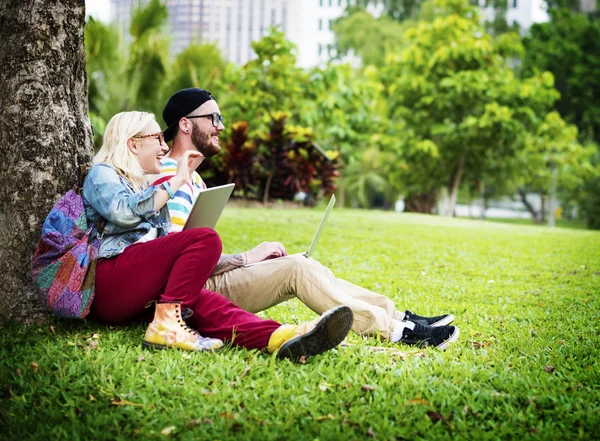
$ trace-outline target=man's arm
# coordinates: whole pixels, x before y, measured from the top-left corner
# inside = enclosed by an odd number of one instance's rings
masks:
[[[222,254],[212,274],[214,276],[242,267],[247,264],[255,263],[265,260],[286,256],[287,252],[282,244],[277,242],[264,242],[247,252],[236,254]]]
[[[247,263],[247,253],[242,253],[238,254],[222,254],[212,274],[214,276],[221,274],[243,266]]]

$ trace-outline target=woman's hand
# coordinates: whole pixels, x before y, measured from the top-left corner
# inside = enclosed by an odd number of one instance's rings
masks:
[[[178,189],[187,181],[189,177],[195,169],[197,165],[195,161],[196,160],[202,157],[201,153],[195,150],[189,150],[184,152],[177,162],[177,170],[175,176],[169,181],[173,183],[172,187],[176,187],[174,190]]]

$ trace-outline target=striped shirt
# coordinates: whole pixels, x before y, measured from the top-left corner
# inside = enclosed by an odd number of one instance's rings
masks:
[[[195,170],[192,175],[192,180],[188,180],[182,187],[175,192],[175,198],[171,199],[167,202],[172,224],[169,233],[182,231],[183,228],[190,214],[199,192],[206,189],[206,185],[198,173]],[[177,162],[169,157],[165,157],[161,162],[161,172],[157,177],[153,185],[159,185],[175,176],[177,168]]]

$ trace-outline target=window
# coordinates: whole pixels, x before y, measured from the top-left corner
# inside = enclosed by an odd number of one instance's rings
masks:
[[[318,44],[318,56],[320,57],[322,54],[322,44]]]
[[[286,30],[287,12],[287,6],[284,2],[282,9],[282,18],[281,16],[282,24],[282,29],[284,33]]]
[[[338,6],[342,6],[342,0],[338,0]]]
[[[333,6],[332,5],[332,0],[329,0],[329,7]]]
[[[271,11],[271,26],[274,26],[276,22],[276,9],[272,8]]]
[[[322,6],[323,8],[323,0],[320,0],[319,4],[321,8]]]
[[[333,22],[333,19],[329,19],[329,24],[328,22],[329,26],[329,30],[331,30]]]
[[[319,23],[318,28],[319,31],[322,31],[322,19],[319,19]]]
[[[264,34],[265,28],[265,2],[266,1],[262,0],[260,6],[260,36],[261,38]]]
[[[517,8],[517,0],[513,0],[513,8]]]

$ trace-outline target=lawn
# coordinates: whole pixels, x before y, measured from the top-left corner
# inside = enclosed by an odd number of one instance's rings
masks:
[[[600,233],[582,230],[513,225],[419,215],[339,209],[333,212],[315,256],[341,277],[391,297],[400,308],[423,314],[455,313],[462,337],[446,351],[422,350],[349,335],[349,345],[309,359],[306,364],[293,364],[263,353],[230,348],[214,354],[176,351],[149,351],[142,348],[143,324],[116,328],[85,322],[56,320],[37,328],[6,326],[0,330],[0,440],[95,440],[102,439],[179,440],[212,439],[349,440],[353,439],[430,440],[464,439],[483,440],[537,440],[598,439],[600,427]],[[281,240],[291,253],[305,250],[323,211],[298,209],[267,210],[227,208],[218,226],[226,252],[242,251],[264,240]],[[314,314],[294,299],[261,314],[287,323],[312,319]],[[375,352],[374,347],[400,349]]]

